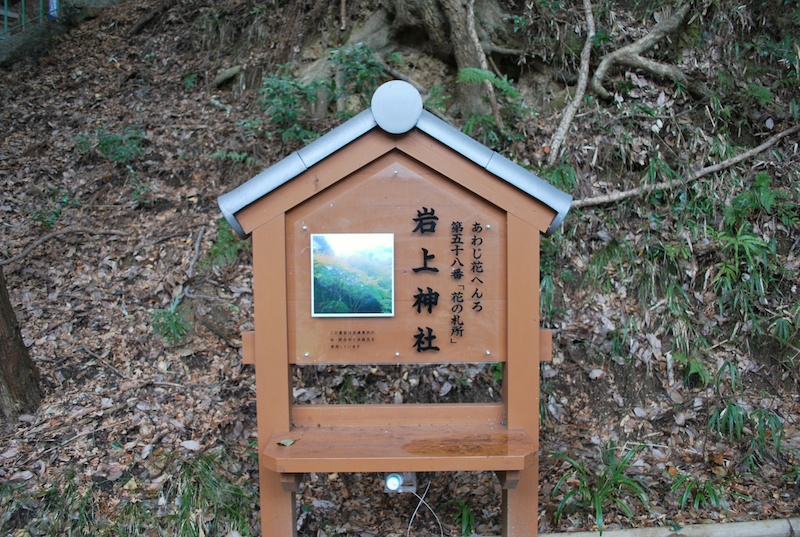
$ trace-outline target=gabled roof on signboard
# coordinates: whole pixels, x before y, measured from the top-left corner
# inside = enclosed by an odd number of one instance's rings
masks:
[[[218,202],[223,214],[234,230],[243,238],[246,234],[235,216],[239,211],[278,188],[373,129],[379,128],[391,134],[402,134],[416,128],[502,180],[510,184],[553,210],[556,214],[545,233],[550,234],[560,227],[571,205],[572,197],[501,155],[471,138],[437,117],[423,109],[421,95],[410,84],[400,81],[391,81],[379,87],[372,99],[371,108],[362,112],[308,145],[278,162],[230,192],[219,197]]]

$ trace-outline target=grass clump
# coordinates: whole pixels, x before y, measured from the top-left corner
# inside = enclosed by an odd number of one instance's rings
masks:
[[[224,217],[217,220],[217,228],[216,237],[203,262],[207,266],[212,266],[223,267],[233,264],[237,259],[240,253],[250,249],[250,244],[238,238],[231,227],[227,220]]]
[[[103,129],[88,135],[79,135],[76,140],[78,150],[84,153],[95,149],[105,158],[115,163],[122,164],[127,164],[136,160],[144,151],[145,132],[136,126],[125,126],[121,131],[115,132]]]
[[[43,490],[28,489],[23,485],[4,484],[0,486],[0,505],[3,509],[0,518],[0,532],[4,535],[58,535],[77,536],[94,534],[93,530],[101,520],[97,506],[93,500],[94,488],[92,484],[82,484],[74,474],[63,476],[61,483],[56,483]]]
[[[721,436],[727,438],[730,443],[740,449],[742,454],[739,464],[751,472],[755,471],[757,464],[769,454],[770,448],[775,456],[780,456],[782,439],[785,433],[783,424],[779,416],[771,410],[764,408],[750,409],[737,399],[743,387],[738,370],[733,362],[725,361],[714,376],[714,386],[718,400],[711,405],[712,411],[708,420],[708,429]]]
[[[250,536],[253,513],[258,499],[256,490],[243,477],[239,463],[224,453],[204,453],[191,458],[168,457],[162,485],[156,489],[130,485],[135,479],[95,483],[77,474],[66,474],[55,478],[47,488],[40,489],[22,484],[0,483],[0,535],[39,535],[119,537],[148,535],[156,537],[204,537],[233,535]]]
[[[250,536],[251,513],[258,498],[253,490],[233,479],[233,475],[241,471],[230,458],[208,452],[196,458],[181,461],[174,475],[161,489],[162,502],[168,507],[169,511],[164,518],[171,530],[170,535],[181,537],[198,537],[202,535],[230,535],[233,530],[244,536]]]
[[[475,526],[475,515],[470,505],[463,500],[459,498],[456,501],[456,511],[453,517],[454,522],[460,529],[462,536],[469,536],[474,534]]]
[[[553,498],[562,492],[562,488],[566,490],[557,508],[555,519],[558,523],[567,505],[574,503],[588,514],[593,514],[601,536],[604,528],[604,511],[611,507],[615,507],[629,518],[633,517],[633,512],[624,499],[631,497],[639,500],[645,508],[649,508],[648,496],[642,483],[636,478],[628,476],[626,472],[633,456],[641,450],[641,446],[628,451],[621,459],[617,458],[615,445],[613,442],[601,450],[601,467],[596,470],[589,465],[581,462],[563,453],[556,453],[551,456],[566,462],[569,468],[558,481],[553,490]]]
[[[185,311],[181,304],[181,297],[175,297],[168,308],[159,308],[151,310],[151,322],[153,329],[166,343],[171,344],[179,342],[187,334],[191,327],[190,323],[185,316]]]
[[[679,474],[676,478],[670,489],[673,492],[680,495],[680,507],[683,511],[687,505],[691,505],[696,509],[713,507],[727,509],[727,504],[723,487],[716,483],[710,480],[684,474]]]
[[[781,479],[781,480],[789,484],[796,486],[800,486],[800,463],[789,466],[786,473]]]

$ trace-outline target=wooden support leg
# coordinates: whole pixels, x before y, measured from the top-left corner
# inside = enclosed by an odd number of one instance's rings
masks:
[[[519,480],[517,486],[513,488],[504,488],[502,494],[502,510],[501,514],[502,524],[502,537],[536,537],[538,528],[538,465],[534,464],[529,468],[519,473]]]
[[[498,478],[503,489],[514,489],[518,485],[520,477],[520,471],[503,471],[499,472],[496,472]]]
[[[299,491],[299,487],[302,481],[303,474],[298,474],[281,474],[281,479],[282,485],[285,491],[290,492],[295,492],[295,493]]]
[[[296,537],[295,491],[289,490],[291,488],[280,474],[261,468],[260,473],[260,488],[262,537]]]

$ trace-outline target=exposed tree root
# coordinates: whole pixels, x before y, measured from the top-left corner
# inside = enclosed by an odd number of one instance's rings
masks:
[[[587,86],[590,64],[591,51],[593,38],[595,34],[595,27],[591,0],[584,0],[583,3],[585,13],[587,30],[586,40],[581,53],[581,62],[578,83],[574,97],[565,110],[558,128],[551,141],[550,146],[550,151],[547,157],[547,165],[552,166],[557,160],[561,145],[571,124],[575,114],[581,103]]]
[[[604,205],[647,194],[657,190],[669,191],[689,184],[704,176],[726,169],[763,152],[785,137],[800,131],[800,125],[795,125],[773,136],[758,146],[717,164],[705,167],[690,175],[675,181],[644,185],[631,190],[615,192],[610,194],[576,200],[572,204],[572,208],[583,208]]]
[[[127,36],[131,37],[138,34],[152,21],[158,16],[172,7],[176,2],[176,0],[167,0],[157,6],[143,17],[128,31]]]
[[[217,88],[223,85],[228,81],[241,74],[243,70],[243,65],[238,65],[233,67],[225,69],[216,76],[212,83],[212,87]]]
[[[72,233],[81,233],[98,235],[102,234],[109,235],[127,235],[127,233],[119,230],[98,229],[75,226],[70,226],[51,232],[41,237],[28,246],[20,253],[8,259],[0,260],[0,266],[4,266],[11,263],[22,259],[35,248],[53,238],[57,236]]]
[[[694,94],[705,95],[705,90],[697,85],[691,84],[683,72],[675,66],[664,64],[642,56],[644,52],[648,51],[664,38],[673,33],[682,25],[691,8],[691,3],[685,3],[676,9],[670,17],[658,23],[653,30],[641,39],[631,44],[616,50],[603,57],[592,78],[591,89],[603,99],[610,100],[613,96],[603,85],[607,73],[614,65],[623,65],[629,67],[637,68],[663,78],[671,79],[683,85]]]

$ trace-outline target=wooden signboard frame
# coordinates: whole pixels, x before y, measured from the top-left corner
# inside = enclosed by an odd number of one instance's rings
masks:
[[[502,522],[503,536],[533,536],[537,535],[539,362],[548,359],[553,349],[549,331],[539,330],[539,237],[554,221],[557,211],[498,177],[418,128],[395,134],[374,128],[235,213],[243,232],[252,234],[256,331],[243,335],[244,360],[255,364],[263,536],[295,536],[295,492],[303,474],[311,472],[494,471],[503,483]],[[292,366],[318,364],[437,364],[460,362],[501,362],[505,365],[500,403],[447,404],[296,405],[292,397]],[[345,279],[355,263],[331,246],[337,234],[359,234],[368,243],[368,234],[389,234],[392,247],[363,255],[373,258],[391,256],[391,290],[386,283],[366,299],[376,303],[362,311],[342,298],[332,306],[315,304],[313,299],[328,281],[325,271]],[[312,252],[315,239],[321,252],[319,267]],[[466,311],[456,297],[465,292]]]

